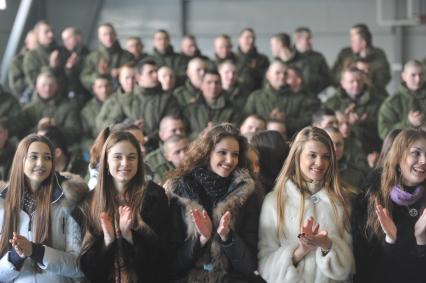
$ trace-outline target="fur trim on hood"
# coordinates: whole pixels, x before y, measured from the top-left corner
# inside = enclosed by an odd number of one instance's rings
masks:
[[[62,189],[63,193],[65,197],[65,206],[67,207],[74,208],[82,201],[89,191],[89,189],[85,181],[78,175],[66,172],[61,172],[60,175],[64,177],[64,180],[59,184]]]
[[[222,217],[225,212],[229,211],[232,214],[230,226],[234,232],[236,229],[236,222],[239,218],[239,213],[246,203],[249,198],[255,193],[255,183],[248,170],[244,169],[237,169],[233,174],[233,178],[229,187],[230,191],[226,197],[213,208],[212,217],[213,231],[216,231]],[[195,261],[195,266],[202,266],[207,263],[212,263],[214,272],[205,272],[198,269],[192,269],[189,273],[188,278],[188,282],[222,282],[226,274],[230,264],[225,254],[221,250],[221,246],[220,237],[215,233],[209,241],[201,256]],[[179,185],[186,185],[176,181],[170,185],[171,196],[177,198],[179,203],[185,208],[185,217],[184,221],[187,227],[187,232],[188,238],[194,239],[198,237],[197,229],[192,220],[191,213],[192,209],[204,210],[201,204],[194,200],[180,196],[175,193],[176,189]]]

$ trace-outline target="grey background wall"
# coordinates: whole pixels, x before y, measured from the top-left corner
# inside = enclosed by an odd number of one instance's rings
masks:
[[[407,27],[399,27],[379,26],[377,19],[377,2],[372,0],[209,0],[74,0],[34,0],[33,8],[27,22],[28,29],[39,19],[46,19],[54,25],[57,37],[64,27],[74,25],[81,29],[86,36],[88,42],[91,47],[97,47],[96,26],[102,22],[108,21],[115,24],[122,44],[128,36],[135,35],[141,36],[149,53],[152,48],[152,33],[161,28],[170,31],[175,49],[179,49],[179,37],[186,32],[195,35],[203,52],[209,56],[213,54],[212,43],[215,36],[222,33],[227,33],[233,38],[235,47],[238,33],[242,28],[249,26],[257,31],[257,44],[260,51],[270,56],[269,41],[270,36],[278,32],[291,32],[297,27],[303,25],[310,27],[314,33],[314,45],[317,50],[323,52],[330,65],[333,63],[339,50],[349,44],[349,29],[354,23],[363,22],[369,25],[374,37],[374,45],[383,48],[386,52],[395,72],[394,76],[395,80],[388,86],[391,91],[400,82],[397,73],[401,63],[409,59],[426,57],[426,27],[422,25]],[[0,11],[0,55],[3,53],[20,0],[7,0],[8,6],[7,11]],[[405,14],[405,0],[386,0],[385,14],[396,15]],[[420,14],[426,7],[422,0],[415,1]]]

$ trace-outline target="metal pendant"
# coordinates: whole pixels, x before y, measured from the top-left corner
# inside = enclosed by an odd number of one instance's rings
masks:
[[[409,215],[412,217],[417,217],[418,215],[418,210],[414,208],[410,208],[412,209],[409,209]]]
[[[316,195],[312,195],[311,198],[312,203],[315,204],[319,203],[320,202],[320,198],[317,196]]]

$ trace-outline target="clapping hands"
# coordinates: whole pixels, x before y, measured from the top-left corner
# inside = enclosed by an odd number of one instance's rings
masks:
[[[197,231],[200,235],[200,241],[203,247],[211,237],[213,226],[212,222],[208,214],[205,210],[201,211],[197,209],[192,209],[191,212],[192,219],[196,227]],[[230,224],[231,220],[231,213],[228,211],[223,214],[220,220],[217,230],[218,235],[220,236],[221,240],[225,242],[228,240],[229,234],[231,230]]]
[[[105,212],[100,213],[100,221],[104,236],[104,242],[107,247],[115,240],[116,236],[121,236],[129,242],[133,244],[131,226],[132,228],[132,212],[130,207],[126,206],[119,206],[118,211],[119,209],[119,220],[118,227],[116,227],[116,231],[114,231],[114,227],[112,217]]]
[[[28,257],[32,255],[32,244],[28,239],[23,236],[13,232],[13,238],[9,240],[19,257],[24,258]]]

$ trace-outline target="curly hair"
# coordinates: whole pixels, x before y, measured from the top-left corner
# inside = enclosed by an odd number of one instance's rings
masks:
[[[177,179],[188,174],[195,168],[208,166],[211,153],[216,145],[224,138],[233,138],[239,143],[239,158],[237,168],[247,168],[252,172],[252,166],[247,156],[248,146],[247,139],[241,135],[236,127],[229,123],[222,123],[206,131],[190,144],[189,148],[186,153],[186,154],[178,168],[170,174],[170,179]]]

